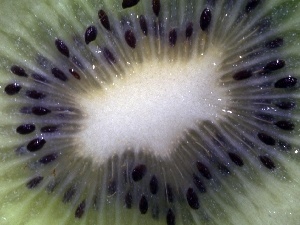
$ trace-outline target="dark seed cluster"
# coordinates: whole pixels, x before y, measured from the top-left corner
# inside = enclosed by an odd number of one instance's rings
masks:
[[[139,0],[123,0],[122,5],[123,8],[126,9],[124,8],[129,8],[134,6],[138,4]]]
[[[83,215],[85,211],[85,207],[86,205],[85,201],[82,201],[77,208],[75,212],[75,217],[77,218],[81,218]]]
[[[206,166],[202,163],[198,161],[197,163],[197,167],[202,176],[206,178],[207,179],[212,179],[212,176],[207,166]]]
[[[40,163],[45,165],[50,163],[57,159],[58,155],[59,154],[54,153],[44,156],[40,159],[39,160]]]
[[[99,10],[98,15],[99,18],[101,23],[106,30],[110,31],[111,29],[109,19],[105,11],[103,10]]]
[[[268,63],[266,65],[263,69],[264,74],[265,73],[268,73],[273,71],[278,70],[284,67],[285,65],[285,61],[280,59],[276,60],[275,60]]]
[[[236,164],[236,165],[240,167],[244,165],[244,163],[240,156],[238,154],[231,152],[228,153],[228,154],[232,162]]]
[[[17,83],[11,83],[13,84],[8,84],[5,88],[5,90],[6,94],[10,95],[14,95],[18,93],[19,93],[19,92],[21,89],[22,88],[21,85],[20,85]]]
[[[186,30],[185,35],[187,39],[191,38],[191,37],[193,33],[193,23],[192,22],[188,23],[188,25],[186,26]]]
[[[28,134],[33,132],[34,130],[35,132],[35,128],[36,128],[34,124],[25,124],[21,125],[16,129],[17,133],[22,134]]]
[[[146,214],[148,210],[148,201],[145,195],[142,195],[141,199],[140,200],[139,205],[140,213],[142,214]]]
[[[160,10],[161,9],[160,0],[152,0],[152,7],[153,11],[156,16],[159,16]]]
[[[86,29],[85,36],[85,43],[88,44],[96,39],[98,32],[97,33],[97,28],[94,26],[90,26]]]
[[[158,189],[158,181],[155,175],[153,175],[151,179],[149,184],[150,188],[150,192],[155,195],[156,193],[157,195]]]
[[[259,156],[259,158],[263,165],[267,168],[271,170],[275,169],[276,167],[273,161],[267,156]]]
[[[40,176],[38,176],[31,179],[31,180],[27,182],[26,186],[30,189],[36,188],[41,182],[44,178]]]
[[[200,20],[200,26],[203,31],[206,31],[208,28],[211,22],[212,16],[211,10],[209,8],[205,8],[207,9],[204,9],[201,15]]]
[[[274,146],[276,143],[275,139],[273,138],[267,134],[263,133],[258,133],[257,137],[258,135],[258,137],[264,144]]]
[[[175,225],[175,215],[173,211],[171,210],[173,209],[169,209],[167,213],[167,225]]]
[[[125,33],[125,38],[126,42],[131,48],[135,48],[136,46],[136,39],[134,34],[132,30],[127,30]]]
[[[247,6],[246,4],[245,11],[246,13],[250,13],[252,11],[259,5],[260,1],[261,0],[250,0],[249,2],[248,0]]]
[[[133,169],[132,175],[132,179],[136,182],[139,181],[145,176],[147,169],[145,165],[142,164],[137,166]]]
[[[275,88],[291,88],[296,86],[297,82],[297,78],[296,78],[289,76],[290,77],[283,78],[279,80],[274,84]]]
[[[204,184],[201,180],[197,175],[193,174],[193,182],[200,192],[200,193],[204,193],[206,192],[206,188]]]
[[[58,39],[56,39],[55,43],[56,47],[60,53],[67,57],[71,56],[70,55],[69,50],[67,46],[62,40]]]
[[[177,33],[175,29],[172,29],[169,33],[169,40],[170,46],[174,47],[176,45],[177,39]]]
[[[11,72],[18,76],[24,77],[28,77],[27,73],[25,71],[22,67],[15,65],[11,67]]]
[[[144,16],[142,14],[140,17],[139,24],[140,22],[140,27],[146,37],[148,34],[148,27],[147,22]]]
[[[200,197],[210,189],[208,183],[217,179],[216,172],[225,176],[233,174],[234,170],[247,164],[246,158],[242,153],[244,146],[238,148],[230,144],[222,134],[223,131],[229,133],[225,125],[220,132],[212,131],[213,135],[207,135],[204,129],[203,134],[210,138],[204,140],[197,136],[197,141],[208,145],[202,148],[211,153],[220,150],[224,157],[217,158],[212,160],[205,154],[195,158],[190,164],[193,171],[188,171],[186,178],[189,182],[187,186],[178,191],[178,187],[168,180],[162,180],[158,173],[152,171],[149,165],[144,162],[135,164],[132,168],[127,171],[129,175],[125,178],[126,188],[121,190],[121,181],[115,176],[109,177],[104,188],[108,197],[112,198],[121,191],[121,199],[124,206],[128,209],[136,208],[140,214],[152,213],[153,218],[158,219],[163,211],[167,225],[175,225],[178,219],[175,204],[183,199],[190,210],[198,210],[202,204]],[[38,118],[46,118],[42,125],[27,121],[15,128],[15,132],[21,135],[36,134],[35,138],[28,140],[24,146],[17,149],[19,153],[30,152],[35,154],[41,153],[34,161],[41,167],[46,167],[53,162],[57,162],[64,157],[64,153],[54,149],[44,153],[40,150],[47,148],[51,141],[50,136],[59,134],[64,128],[65,124],[52,122],[55,114],[60,118],[65,118],[74,112],[63,105],[58,110],[48,104],[51,94],[39,86],[28,88],[20,80],[25,79],[30,79],[39,84],[51,84],[52,80],[65,86],[74,77],[79,84],[84,81],[86,75],[81,72],[86,70],[80,59],[75,55],[73,46],[57,37],[54,41],[55,48],[63,59],[67,60],[75,67],[70,67],[66,70],[59,66],[52,66],[43,74],[26,72],[22,66],[14,65],[10,68],[11,73],[18,76],[19,81],[12,81],[6,85],[4,91],[7,95],[15,97],[24,94],[32,104],[21,108],[19,112]],[[137,15],[137,29],[128,21],[122,21],[122,33],[118,39],[124,41],[124,46],[131,51],[136,51],[141,39],[139,29],[143,38],[152,38],[156,40],[164,36],[170,49],[180,44],[181,37],[185,38],[185,43],[191,43],[195,36],[201,34],[208,38],[213,29],[215,1],[211,1],[200,11],[196,21],[186,21],[183,28],[177,27],[165,28],[164,24],[161,19],[163,13],[162,9],[164,2],[159,0],[151,0],[149,4],[150,10],[154,17],[152,19],[147,15]],[[298,81],[295,74],[286,73],[288,61],[283,57],[277,55],[254,66],[239,68],[229,74],[229,78],[232,83],[241,84],[245,82],[274,76],[273,80],[264,84],[259,84],[262,88],[267,87],[269,92],[292,91],[298,87]],[[277,146],[287,152],[293,148],[288,141],[279,139],[270,129],[288,133],[294,131],[297,124],[293,119],[280,119],[268,111],[260,108],[251,113],[251,117],[258,123],[265,123],[269,130],[255,127],[252,137],[257,140],[259,145],[242,136],[238,142],[254,148],[261,144],[268,148]],[[88,48],[96,44],[107,66],[114,68],[120,65],[121,57],[113,47],[97,42],[98,35],[108,34],[115,39],[117,34],[113,21],[109,19],[110,12],[100,9],[97,13],[97,23],[87,27],[83,35],[83,45]],[[75,199],[80,191],[79,187],[70,184],[63,193],[62,202],[66,203],[78,201],[75,206],[73,211],[75,218],[81,219],[90,207],[86,197]],[[296,108],[296,100],[292,97],[274,99],[259,99],[254,105],[265,105],[274,107],[278,110],[292,110]],[[269,51],[276,51],[285,44],[283,37],[276,37],[261,43],[261,49]],[[271,171],[276,169],[276,162],[270,154],[259,153],[255,155],[257,161],[264,167]],[[241,18],[245,19],[251,17],[254,10],[260,7],[261,1],[257,0],[249,0],[242,9]],[[37,175],[26,183],[27,189],[33,189],[39,186],[45,177]],[[141,1],[138,0],[122,0],[122,8],[129,11]],[[255,29],[259,34],[270,26],[269,21],[264,20]],[[162,196],[168,206],[163,208],[152,200]],[[56,188],[57,183],[48,184],[47,188],[52,191]],[[94,207],[99,207],[99,196],[95,196]],[[136,197],[135,188],[143,190]],[[275,74],[279,71],[284,74],[280,78]],[[259,50],[250,56],[262,54]],[[145,183],[147,188],[142,189]]]
[[[27,148],[27,150],[31,152],[35,152],[43,148],[43,147],[46,143],[46,140],[42,138],[38,138],[34,139],[28,143]]]
[[[52,71],[51,71],[55,78],[56,78],[62,81],[67,81],[68,79],[64,72],[58,68],[53,68]]]
[[[200,205],[199,206],[199,202],[196,192],[191,188],[190,187],[187,191],[186,195],[187,201],[189,205],[192,209],[198,209]]]

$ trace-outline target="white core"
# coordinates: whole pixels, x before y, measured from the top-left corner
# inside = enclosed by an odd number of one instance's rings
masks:
[[[216,52],[209,52],[203,56],[193,58],[187,62],[174,62],[154,60],[132,66],[126,72],[124,79],[115,78],[114,83],[79,99],[81,108],[87,116],[84,121],[84,129],[79,134],[79,140],[84,150],[79,152],[82,156],[94,158],[99,163],[103,162],[115,154],[122,154],[127,148],[137,152],[142,149],[150,151],[157,156],[166,157],[173,151],[175,144],[182,135],[184,130],[196,127],[197,122],[204,120],[215,121],[223,113],[222,109],[226,107],[225,91],[219,83],[218,66],[220,62],[220,58]]]

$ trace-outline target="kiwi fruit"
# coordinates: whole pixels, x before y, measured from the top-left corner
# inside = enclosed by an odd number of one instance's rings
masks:
[[[1,135],[0,224],[28,225],[41,224],[86,224],[93,225],[128,224],[164,224],[168,225],[195,224],[297,224],[300,218],[298,197],[300,193],[299,166],[299,129],[300,17],[299,1],[229,0],[191,0],[92,0],[24,1],[1,1],[0,39]]]

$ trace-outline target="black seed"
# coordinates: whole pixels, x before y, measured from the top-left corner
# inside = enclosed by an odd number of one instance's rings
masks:
[[[58,156],[56,153],[54,153],[44,156],[40,159],[39,158],[39,163],[43,164],[45,165],[50,163],[54,161]]]
[[[112,180],[108,182],[108,187],[107,188],[109,196],[110,195],[112,195],[116,193],[117,189],[117,185],[116,181]]]
[[[157,194],[158,190],[158,181],[155,175],[153,175],[151,179],[149,184],[150,188],[150,192],[153,194]]]
[[[132,207],[132,203],[133,199],[132,194],[129,192],[128,192],[125,197],[125,202],[126,208],[130,209]]]
[[[267,156],[259,156],[260,161],[262,162],[265,167],[271,170],[275,169],[276,167],[273,161]]]
[[[248,1],[248,2],[245,8],[245,12],[248,13],[250,12],[257,7],[260,2],[260,0],[252,0]]]
[[[234,162],[237,166],[241,166],[240,167],[244,165],[244,163],[242,159],[236,154],[231,152],[228,153],[228,154],[232,162]]]
[[[187,24],[189,25],[187,25],[185,34],[187,39],[188,39],[192,36],[193,32],[193,23],[191,22],[189,23]]]
[[[33,124],[25,124],[21,125],[16,129],[17,133],[22,134],[27,134],[32,133],[35,129],[35,125]]]
[[[198,170],[201,174],[203,176],[208,179],[211,179],[212,177],[212,176],[207,166],[206,166],[202,163],[198,161],[196,164]]]
[[[204,184],[199,177],[194,174],[193,175],[193,182],[198,189],[201,193],[205,193],[206,192],[206,188]]]
[[[263,72],[269,72],[277,70],[283,68],[285,65],[285,61],[283,60],[276,60],[272,61],[266,64],[267,65],[263,68]]]
[[[142,196],[139,203],[139,209],[141,213],[142,214],[146,214],[148,210],[148,202],[145,196],[143,194]]]
[[[51,110],[48,109],[43,107],[33,107],[32,109],[32,113],[39,116],[45,115],[52,112],[51,111]]]
[[[45,139],[39,138],[37,138],[32,140],[28,143],[27,148],[27,150],[31,152],[35,152],[41,149],[46,143]]]
[[[206,8],[207,9],[204,9],[201,15],[200,20],[200,26],[203,31],[206,31],[207,30],[209,26],[211,21],[211,17],[212,17],[210,9]]]
[[[230,170],[224,165],[223,164],[219,164],[218,167],[219,171],[223,174],[226,175],[230,174]]]
[[[135,48],[136,46],[136,39],[134,34],[132,30],[127,30],[125,33],[125,38],[126,42],[131,48]]]
[[[39,176],[36,177],[27,182],[26,185],[28,189],[32,189],[38,186],[39,184],[43,179],[43,177]]]
[[[11,83],[13,84],[9,84],[4,88],[6,89],[4,89],[7,95],[14,95],[18,93],[21,89],[22,87],[17,83]]]
[[[297,78],[296,78],[289,76],[290,77],[283,78],[279,80],[274,84],[275,88],[289,88],[294,87],[297,83]]]
[[[36,73],[33,73],[31,76],[34,78],[32,79],[42,82],[46,83],[49,81],[45,78],[43,78],[45,77],[41,75]]]
[[[76,192],[76,189],[74,187],[70,187],[64,194],[63,199],[63,203],[66,203],[71,201]]]
[[[140,22],[140,27],[145,36],[147,36],[148,32],[148,29],[146,20],[144,16],[142,14],[140,17],[139,24]]]
[[[176,45],[177,37],[177,33],[175,29],[172,29],[169,33],[169,42],[172,47],[174,47]]]
[[[168,202],[172,203],[174,201],[174,197],[172,189],[170,185],[168,183],[166,186],[166,195]]]
[[[167,225],[175,225],[175,215],[171,209],[169,209],[167,213],[166,219],[167,223]]]
[[[260,140],[267,145],[269,145],[274,146],[276,143],[275,139],[268,135],[264,133],[258,133],[258,135],[257,135]]]
[[[108,48],[103,48],[103,54],[106,59],[109,63],[116,63],[116,60],[114,56]]]
[[[85,43],[88,44],[96,39],[97,35],[97,30],[95,26],[90,26],[86,29],[85,34]]]
[[[28,77],[28,76],[23,68],[19,66],[14,65],[14,66],[11,67],[11,72],[15,74],[16,75],[24,77]]]
[[[67,81],[68,79],[66,75],[65,76],[64,72],[57,68],[53,68],[51,71],[54,76],[55,77],[62,81]]]
[[[41,132],[44,133],[52,133],[58,131],[58,126],[52,125],[48,126],[45,126],[41,128]]]
[[[282,120],[283,121],[279,121],[274,124],[281,129],[290,131],[294,129],[295,125],[291,122],[290,121],[286,121]]]
[[[294,102],[290,102],[288,101],[286,102],[282,102],[275,104],[275,105],[281,109],[285,110],[289,110],[293,109],[296,105]]]
[[[155,15],[158,16],[160,11],[161,5],[160,4],[160,0],[152,0],[152,8]]]
[[[85,211],[85,205],[86,207],[85,200],[83,200],[79,205],[76,210],[75,213],[75,217],[77,218],[81,218],[83,215]]]
[[[265,44],[267,45],[264,45],[268,48],[272,49],[273,48],[277,48],[282,46],[283,44],[283,39],[281,38],[277,38],[273,40]]]
[[[80,80],[81,78],[79,74],[73,69],[69,69],[69,71],[76,79]]]
[[[109,31],[111,30],[110,25],[109,19],[107,15],[104,10],[99,10],[98,15],[99,18],[101,23],[105,29]]]
[[[133,169],[132,174],[132,179],[136,182],[141,180],[145,175],[147,171],[147,169],[145,165],[141,164],[139,165],[138,165]]]
[[[199,202],[198,197],[195,191],[191,188],[190,187],[187,191],[186,196],[186,198],[190,207],[193,209],[198,209],[199,207]]]
[[[139,1],[140,0],[123,0],[122,5],[122,7],[123,9],[131,7],[136,5]]]
[[[238,80],[243,80],[248,78],[252,76],[252,72],[249,70],[242,70],[244,71],[240,71],[236,73],[233,75],[233,79]]]
[[[37,90],[29,90],[27,91],[26,92],[26,96],[27,96],[33,99],[42,99],[46,97],[46,95],[44,93],[36,91]]]
[[[69,57],[70,56],[68,47],[67,46],[62,40],[58,39],[56,39],[55,42],[56,47],[60,53],[67,57]]]

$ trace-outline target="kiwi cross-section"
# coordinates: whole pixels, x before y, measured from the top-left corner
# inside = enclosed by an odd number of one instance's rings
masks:
[[[125,224],[162,224],[167,225],[198,224],[298,224],[300,216],[299,140],[300,18],[300,5],[299,1],[231,0],[68,0],[18,1],[0,2],[0,170],[0,225],[72,224],[102,225]]]

